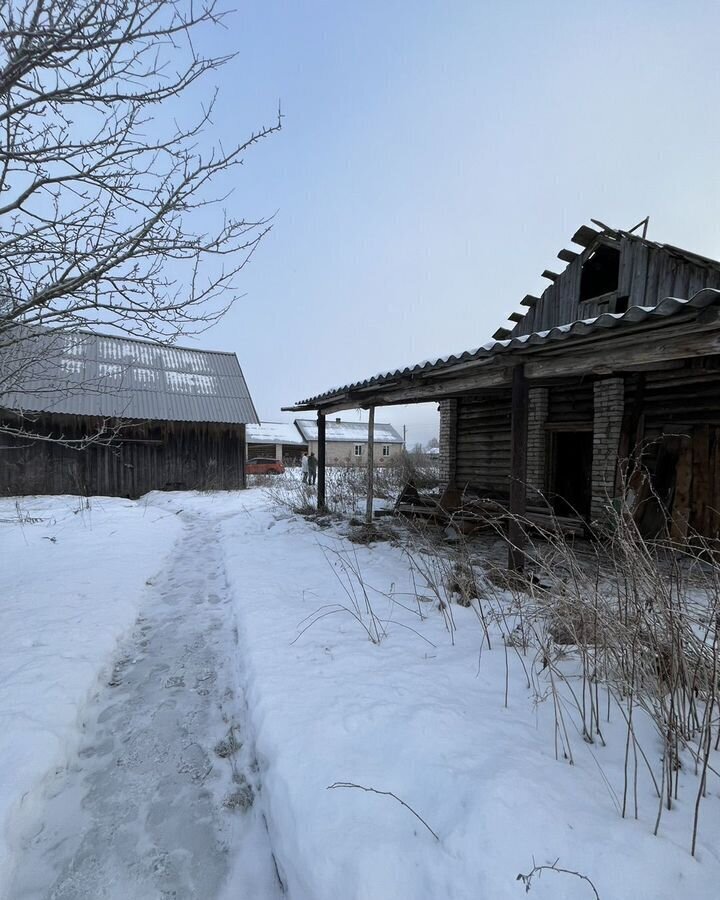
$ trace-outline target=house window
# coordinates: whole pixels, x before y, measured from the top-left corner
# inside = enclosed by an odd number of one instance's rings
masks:
[[[580,282],[580,301],[592,300],[617,291],[619,284],[620,250],[601,244],[590,255],[583,264]]]
[[[354,456],[357,457],[361,457],[362,455],[363,445],[361,444],[358,444],[354,445]]]
[[[382,448],[382,456],[385,457],[389,457],[390,455],[390,446],[388,445],[383,445]]]

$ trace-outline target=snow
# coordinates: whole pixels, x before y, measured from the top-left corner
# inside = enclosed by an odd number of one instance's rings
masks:
[[[91,499],[88,507],[81,498],[59,497],[14,500],[0,499],[0,556],[3,560],[3,598],[0,610],[0,814],[0,897],[16,852],[18,831],[39,811],[39,787],[46,774],[64,765],[77,748],[83,711],[100,672],[107,667],[121,635],[131,626],[142,603],[147,583],[162,565],[180,528],[176,515],[123,499]]]
[[[427,604],[425,621],[370,590],[377,614],[387,622],[388,638],[375,646],[349,612],[332,612],[332,604],[351,605],[340,587],[337,550],[349,547],[330,532],[272,511],[250,497],[242,513],[224,522],[228,574],[235,593],[250,712],[263,771],[264,794],[274,850],[293,900],[376,900],[523,896],[523,887],[514,880],[537,864],[557,864],[590,876],[604,900],[627,897],[661,900],[679,897],[714,898],[720,872],[720,810],[716,780],[704,811],[699,859],[690,858],[691,794],[663,819],[659,838],[652,835],[657,804],[645,783],[641,784],[640,820],[620,819],[611,794],[622,786],[623,731],[619,721],[608,727],[606,749],[574,737],[575,766],[554,759],[552,703],[535,705],[512,653],[507,659],[510,675],[508,708],[504,706],[506,656],[501,642],[481,652],[480,625],[472,609],[453,608],[457,629],[453,643],[435,604]],[[385,544],[354,550],[368,584],[406,603],[412,590],[401,549]],[[592,896],[574,877],[546,873],[532,884],[532,896],[557,900]],[[440,842],[395,799],[350,788],[327,789],[336,782],[350,782],[395,794],[417,811],[440,837]],[[327,614],[303,632],[315,611]]]
[[[251,443],[279,443],[291,445],[305,445],[306,441],[293,423],[274,423],[262,422],[256,425],[250,424],[246,425],[246,442]]]
[[[192,513],[171,517],[185,526],[171,558],[144,593],[142,610],[131,633],[121,643],[111,671],[83,713],[83,733],[77,758],[49,777],[41,824],[26,847],[11,883],[11,900],[27,900],[45,895],[50,884],[53,900],[149,898],[217,898],[229,878],[233,849],[239,841],[255,851],[243,864],[243,886],[265,900],[278,896],[278,887],[261,812],[253,807],[259,787],[252,746],[243,733],[232,613],[215,520],[203,513],[197,504]],[[150,502],[164,507],[168,498],[151,497]],[[150,516],[158,522],[157,509]]]
[[[517,875],[553,863],[591,878],[602,900],[714,899],[720,877],[720,803],[718,778],[712,774],[702,806],[698,857],[689,855],[695,779],[691,766],[682,769],[680,798],[653,837],[657,804],[644,772],[638,782],[639,818],[620,818],[615,797],[622,789],[625,728],[615,713],[605,731],[606,746],[584,742],[565,709],[575,765],[555,756],[553,701],[540,699],[527,686],[519,658],[492,632],[488,650],[475,609],[452,605],[453,630],[435,602],[417,599],[403,547],[388,542],[365,546],[348,543],[340,526],[321,527],[273,506],[262,489],[226,494],[154,494],[142,501],[94,500],[86,511],[72,497],[22,501],[27,515],[43,521],[17,524],[14,504],[2,501],[2,558],[14,560],[2,611],[0,805],[3,827],[0,886],[13,868],[26,888],[38,872],[37,891],[0,898],[18,900],[39,896],[43,871],[57,878],[58,898],[132,897],[112,859],[134,859],[145,886],[161,890],[148,848],[189,840],[189,853],[162,856],[164,896],[227,900],[239,896],[276,900],[275,865],[291,900],[467,900],[523,897]],[[257,792],[252,810],[228,822],[217,806],[229,776],[210,752],[226,716],[239,724],[243,747],[240,765]],[[175,771],[185,746],[172,729],[178,717],[190,727],[198,771],[210,759],[211,773],[202,785],[171,778],[184,819],[171,804],[165,825],[153,815],[153,767],[158,782]],[[538,900],[584,900],[593,890],[574,876],[545,872],[530,888]],[[70,892],[68,877],[88,862],[99,857],[104,892]],[[357,566],[384,638],[373,644],[362,589],[348,568]],[[640,716],[635,728],[654,765],[660,757],[659,742]],[[161,748],[138,738],[162,706]],[[194,894],[181,877],[194,851],[193,878],[208,879]],[[204,671],[210,673],[207,703],[199,702],[195,687]],[[97,686],[101,671],[120,674],[120,687]],[[105,762],[86,751],[112,737]],[[83,826],[83,837],[68,835],[62,814]],[[135,773],[116,772],[121,760],[139,759]],[[197,817],[213,824],[210,836],[194,832]],[[108,818],[121,822],[118,830],[102,831]],[[218,852],[222,843],[232,850],[223,864]],[[331,785],[349,783],[389,794]],[[142,900],[163,896],[148,889]],[[171,682],[180,673],[187,687]]]
[[[366,442],[368,435],[368,423],[326,420],[326,440],[341,442]],[[374,443],[402,443],[403,439],[391,424],[374,423]],[[311,419],[297,419],[297,424],[307,440],[318,440],[317,420]]]

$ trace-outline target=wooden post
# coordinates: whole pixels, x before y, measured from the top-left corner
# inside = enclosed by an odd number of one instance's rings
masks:
[[[511,571],[520,572],[524,571],[526,538],[525,527],[519,520],[525,517],[526,507],[527,454],[528,418],[528,385],[522,364],[513,368],[511,418],[511,476],[509,497],[510,501],[510,520],[508,532],[509,548],[508,566]]]
[[[368,434],[367,471],[367,490],[366,513],[366,520],[367,524],[371,524],[373,519],[374,479],[374,429],[375,407],[369,407]]]
[[[317,493],[317,512],[325,512],[326,508],[326,430],[326,422],[324,413],[318,412],[317,418],[318,434],[318,452]]]

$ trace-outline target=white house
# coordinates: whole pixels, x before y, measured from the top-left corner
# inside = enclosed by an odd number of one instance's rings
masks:
[[[331,465],[366,465],[368,450],[368,422],[348,422],[337,418],[326,420],[326,464]],[[402,455],[404,440],[390,424],[374,423],[374,460],[376,466],[386,464]],[[318,428],[316,419],[295,419],[295,425],[307,444],[309,452],[318,453]]]

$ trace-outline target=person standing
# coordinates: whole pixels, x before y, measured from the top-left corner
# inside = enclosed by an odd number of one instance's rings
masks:
[[[317,460],[315,456],[314,452],[311,452],[308,461],[308,472],[309,482],[312,486],[316,483],[317,469]]]
[[[302,457],[301,463],[302,481],[304,483],[308,483],[309,462],[307,453],[304,453]]]

